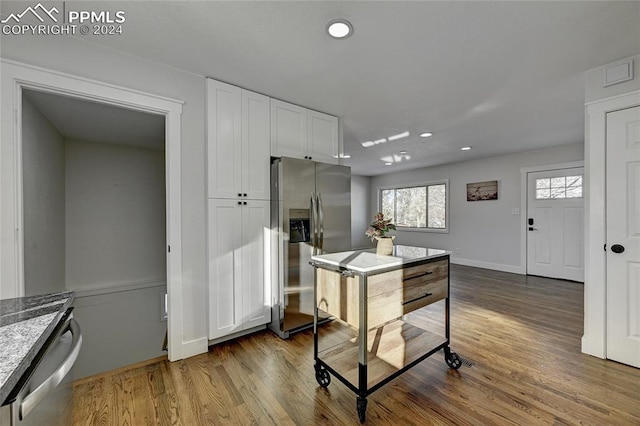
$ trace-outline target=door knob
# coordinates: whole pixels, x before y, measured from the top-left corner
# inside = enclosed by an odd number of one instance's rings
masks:
[[[623,253],[625,250],[624,246],[623,246],[619,244],[615,244],[611,247],[611,251],[618,254]]]

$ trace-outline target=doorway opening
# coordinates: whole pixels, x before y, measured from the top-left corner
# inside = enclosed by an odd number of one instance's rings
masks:
[[[76,294],[74,315],[81,325],[85,337],[82,351],[74,369],[76,379],[164,355],[162,348],[166,328],[160,301],[167,289],[166,216],[165,116],[53,93],[24,88],[22,92],[22,210],[24,295],[32,295],[71,290]]]

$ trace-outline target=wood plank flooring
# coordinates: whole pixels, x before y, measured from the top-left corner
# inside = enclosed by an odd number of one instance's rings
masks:
[[[463,366],[457,371],[448,369],[441,353],[437,353],[368,397],[367,425],[640,425],[640,369],[580,354],[580,342],[583,331],[583,284],[517,275],[462,266],[451,265],[451,348],[474,366]],[[355,395],[335,378],[326,390],[316,384],[313,366],[313,340],[311,331],[303,331],[284,341],[268,330],[212,347],[208,353],[174,363],[163,361],[78,382],[74,387],[74,424],[83,425],[359,425],[355,407]],[[436,332],[442,329],[443,307],[437,307],[412,319],[423,323]]]

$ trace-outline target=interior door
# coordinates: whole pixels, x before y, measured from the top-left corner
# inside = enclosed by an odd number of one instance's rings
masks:
[[[527,233],[527,274],[584,282],[584,226],[583,167],[528,173]]]
[[[607,113],[606,154],[606,230],[607,247],[606,251],[607,303],[607,358],[640,368],[640,106]]]

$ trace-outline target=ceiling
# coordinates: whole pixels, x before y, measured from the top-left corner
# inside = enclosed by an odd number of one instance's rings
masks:
[[[203,2],[181,1],[177,2],[85,2],[86,10],[125,10],[123,34],[116,36],[81,36],[87,40],[197,74],[225,81],[254,91],[341,117],[343,125],[345,153],[353,156],[344,162],[352,167],[353,174],[373,175],[584,141],[584,71],[640,53],[640,2],[494,1],[370,1],[275,1],[213,1]],[[332,40],[325,33],[326,22],[338,17],[349,19],[356,32],[345,40]],[[409,131],[411,136],[364,149],[361,144]],[[434,136],[421,139],[418,134],[428,129]],[[397,157],[403,149],[411,159]],[[462,146],[473,146],[471,151],[460,151]]]
[[[25,90],[24,94],[41,114],[48,120],[65,139],[88,142],[119,144],[149,149],[164,150],[165,142],[165,117],[161,115],[156,115],[76,98],[32,90]]]

